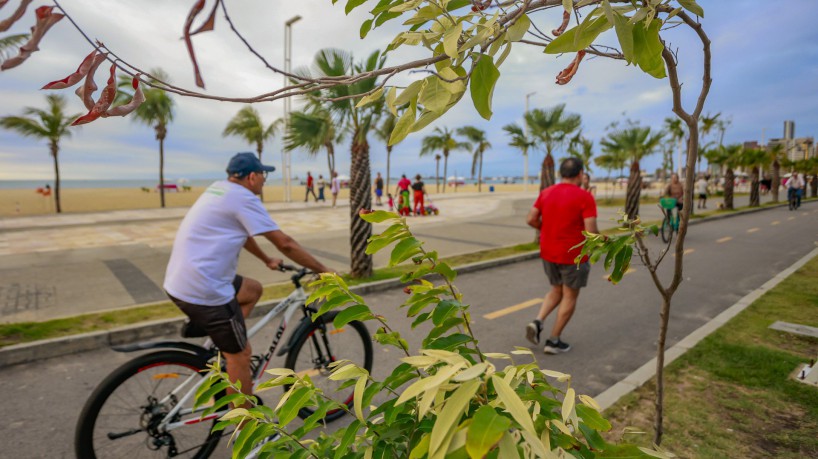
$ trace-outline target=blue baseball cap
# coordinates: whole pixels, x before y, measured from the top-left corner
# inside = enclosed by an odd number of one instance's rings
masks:
[[[231,176],[243,177],[252,172],[272,172],[276,170],[274,166],[263,165],[255,154],[251,152],[242,152],[236,154],[230,159],[226,171]]]

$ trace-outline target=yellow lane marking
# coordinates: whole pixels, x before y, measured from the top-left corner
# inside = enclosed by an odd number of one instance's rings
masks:
[[[756,232],[760,230],[760,228],[756,228],[758,227],[754,228],[751,228],[747,230],[747,233],[752,233]]]
[[[780,221],[775,221],[771,222],[771,225],[774,225],[772,226],[780,224]]]
[[[690,248],[685,250],[684,249],[683,255],[687,255],[691,253],[695,252],[695,249]]]
[[[802,212],[802,216],[808,216],[808,212]]]
[[[486,319],[491,320],[537,305],[542,303],[543,298],[534,298],[525,302],[492,312],[483,316]]]
[[[633,268],[629,268],[625,273],[625,275],[630,274],[635,272],[637,271]],[[602,278],[607,281],[609,278],[610,274],[604,274]]]
[[[790,221],[795,219],[797,217],[791,216],[786,220]]]
[[[734,238],[727,236],[729,237],[724,237],[715,241],[718,243],[723,243],[731,240]]]

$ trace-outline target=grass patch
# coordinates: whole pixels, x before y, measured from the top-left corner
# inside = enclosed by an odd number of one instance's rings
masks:
[[[168,300],[167,302],[100,313],[94,313],[40,322],[26,322],[7,324],[0,324],[0,348],[11,345],[78,334],[111,329],[137,323],[168,318],[181,317],[182,313]],[[535,250],[539,247],[534,242],[441,258],[442,260],[455,267],[481,261],[486,261]],[[413,266],[398,266],[375,269],[372,277],[368,279],[351,279],[345,274],[344,278],[351,286],[379,280],[396,278],[411,270]],[[292,290],[292,283],[286,282],[265,286],[261,301],[285,298]]]
[[[665,415],[663,447],[681,457],[710,458],[738,457],[747,458],[789,458],[818,457],[818,389],[790,380],[789,375],[801,364],[815,358],[818,347],[818,340],[768,329],[769,325],[778,320],[818,327],[818,284],[814,280],[818,274],[818,258],[815,258],[775,288],[764,295],[732,320],[670,365],[665,372]],[[605,411],[614,428],[607,436],[609,440],[627,439],[648,446],[652,439],[654,410],[653,399],[655,386],[650,382]],[[624,426],[632,426],[646,433],[641,435],[625,434]]]

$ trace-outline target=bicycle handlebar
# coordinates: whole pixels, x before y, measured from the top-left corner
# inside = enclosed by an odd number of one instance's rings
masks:
[[[291,276],[291,280],[297,285],[299,285],[299,280],[308,275],[313,274],[313,272],[306,268],[288,264],[282,263],[279,266],[279,271],[284,272],[292,271],[296,273]]]

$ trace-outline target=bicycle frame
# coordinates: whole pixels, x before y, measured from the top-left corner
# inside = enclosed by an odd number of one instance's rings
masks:
[[[302,286],[298,285],[292,293],[269,311],[247,332],[249,340],[275,318],[282,315],[277,331],[269,348],[263,356],[257,369],[252,375],[254,389],[259,385],[261,376],[269,363],[292,316],[297,309],[303,309],[306,302],[307,296]],[[186,406],[194,397],[197,391],[213,372],[208,372],[204,378],[200,378],[195,374],[191,375],[170,393],[158,402],[163,404],[168,402],[170,398],[181,392],[192,382],[199,379],[193,386],[188,389],[171,411],[167,414],[159,425],[159,429],[165,431],[171,431],[178,428],[218,418],[226,413],[228,409],[202,417],[196,417],[184,418],[175,422],[170,421],[177,416],[188,416],[204,411],[206,407],[195,408]],[[213,349],[212,339],[208,338],[204,344],[205,349]]]

